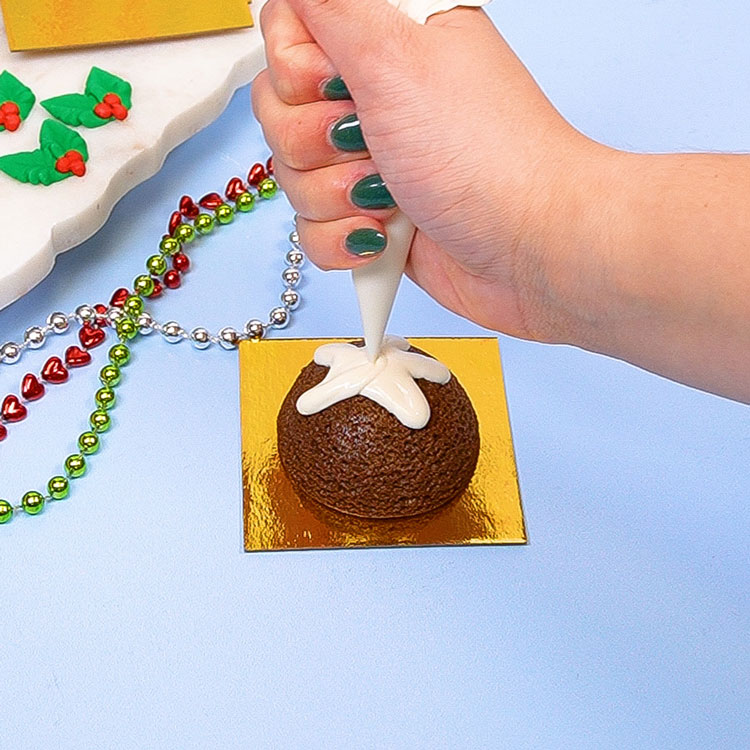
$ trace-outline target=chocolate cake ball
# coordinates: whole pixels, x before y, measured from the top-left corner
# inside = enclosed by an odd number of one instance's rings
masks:
[[[468,486],[476,468],[479,450],[478,421],[470,400],[455,376],[444,386],[421,379],[417,381],[430,406],[431,418],[423,429],[409,429],[384,408],[364,396],[357,396],[337,403],[316,414],[305,416],[297,411],[296,402],[300,395],[323,380],[329,369],[311,362],[301,372],[282,404],[277,421],[278,449],[281,463],[298,496],[347,514],[369,518],[393,518],[417,515],[434,509],[458,497]]]

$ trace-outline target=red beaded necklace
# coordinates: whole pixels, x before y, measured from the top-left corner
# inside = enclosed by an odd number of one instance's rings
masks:
[[[71,314],[53,312],[43,326],[33,326],[25,330],[23,344],[8,342],[0,347],[0,363],[12,365],[18,362],[26,349],[37,349],[45,345],[48,334],[63,334],[78,325],[78,344],[69,346],[62,355],[49,357],[38,373],[27,373],[21,381],[20,392],[7,395],[0,406],[0,443],[8,437],[8,426],[26,419],[30,404],[42,398],[48,386],[57,386],[69,380],[73,371],[92,362],[91,350],[103,344],[112,330],[117,340],[108,352],[108,362],[99,373],[100,387],[94,395],[95,407],[89,417],[89,428],[77,437],[77,450],[65,459],[62,474],[51,477],[44,492],[33,490],[26,492],[17,505],[0,498],[0,525],[9,522],[17,512],[35,515],[42,512],[48,502],[65,499],[70,494],[70,481],[85,475],[88,458],[100,450],[100,435],[112,427],[109,412],[116,404],[116,390],[122,379],[122,370],[131,360],[130,341],[157,330],[170,344],[189,339],[197,349],[205,349],[216,343],[226,349],[235,349],[240,340],[260,340],[272,329],[287,326],[292,312],[299,305],[300,296],[296,288],[301,280],[300,270],[304,260],[296,230],[289,235],[291,246],[286,255],[287,265],[282,273],[284,288],[280,298],[281,305],[271,310],[267,322],[256,319],[248,320],[242,332],[230,327],[222,328],[215,336],[203,327],[187,332],[176,321],[159,324],[146,309],[146,303],[163,295],[165,291],[179,288],[191,264],[186,250],[196,239],[212,234],[217,227],[231,223],[236,215],[252,211],[258,199],[269,200],[278,192],[270,157],[265,165],[257,163],[250,168],[246,183],[240,176],[230,179],[223,193],[209,193],[196,202],[190,196],[184,195],[168,221],[168,232],[160,239],[159,252],[146,259],[146,273],[136,277],[131,288],[121,287],[114,292],[108,304],[81,305]]]

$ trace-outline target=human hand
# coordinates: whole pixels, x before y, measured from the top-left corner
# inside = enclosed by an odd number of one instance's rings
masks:
[[[481,9],[460,8],[432,17],[424,27],[415,23],[385,0],[269,0],[262,10],[261,25],[266,41],[268,67],[253,84],[253,106],[274,155],[276,176],[299,215],[298,226],[302,245],[314,262],[325,269],[351,268],[373,261],[384,244],[383,223],[393,212],[390,195],[418,228],[406,272],[441,304],[486,327],[537,340],[566,340],[573,335],[569,302],[558,293],[558,277],[569,278],[570,267],[556,240],[575,192],[586,192],[583,180],[575,181],[581,165],[593,162],[597,145],[580,135],[558,114]],[[331,133],[338,122],[357,113],[366,145],[360,141],[356,119],[346,130],[348,151],[336,146]],[[353,98],[330,101],[325,96],[327,83],[341,74]],[[380,175],[388,187],[362,189],[360,181]]]

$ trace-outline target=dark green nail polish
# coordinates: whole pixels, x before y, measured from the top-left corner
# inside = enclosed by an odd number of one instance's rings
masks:
[[[344,117],[337,121],[332,127],[330,136],[332,144],[338,149],[343,151],[352,152],[367,150],[363,136],[359,120],[357,114],[352,114]]]
[[[346,85],[340,76],[336,76],[326,82],[323,88],[323,97],[329,100],[348,100],[352,98]]]
[[[386,237],[382,232],[369,228],[361,228],[350,233],[346,238],[345,244],[348,252],[361,257],[377,254],[383,251],[386,246]]]
[[[358,181],[351,190],[351,199],[354,205],[360,208],[371,209],[384,209],[394,207],[396,204],[382,178],[379,174],[372,174]]]

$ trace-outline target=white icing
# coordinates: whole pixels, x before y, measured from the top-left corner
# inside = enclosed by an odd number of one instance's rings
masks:
[[[316,350],[314,360],[317,364],[331,368],[322,382],[300,395],[295,406],[302,415],[310,415],[321,411],[338,402],[359,395],[369,398],[390,412],[406,426],[412,429],[420,429],[426,426],[430,418],[430,408],[426,398],[416,382],[417,377],[436,383],[445,384],[450,380],[451,374],[447,367],[433,358],[409,351],[409,343],[401,338],[387,336],[379,355],[374,361],[369,358],[365,348],[346,343],[326,344]]]
[[[388,0],[394,5],[405,12],[412,18],[418,22],[423,23],[432,15],[441,12],[447,11],[460,6],[480,7],[486,4],[491,0],[463,0],[463,2],[455,2],[452,0]]]

